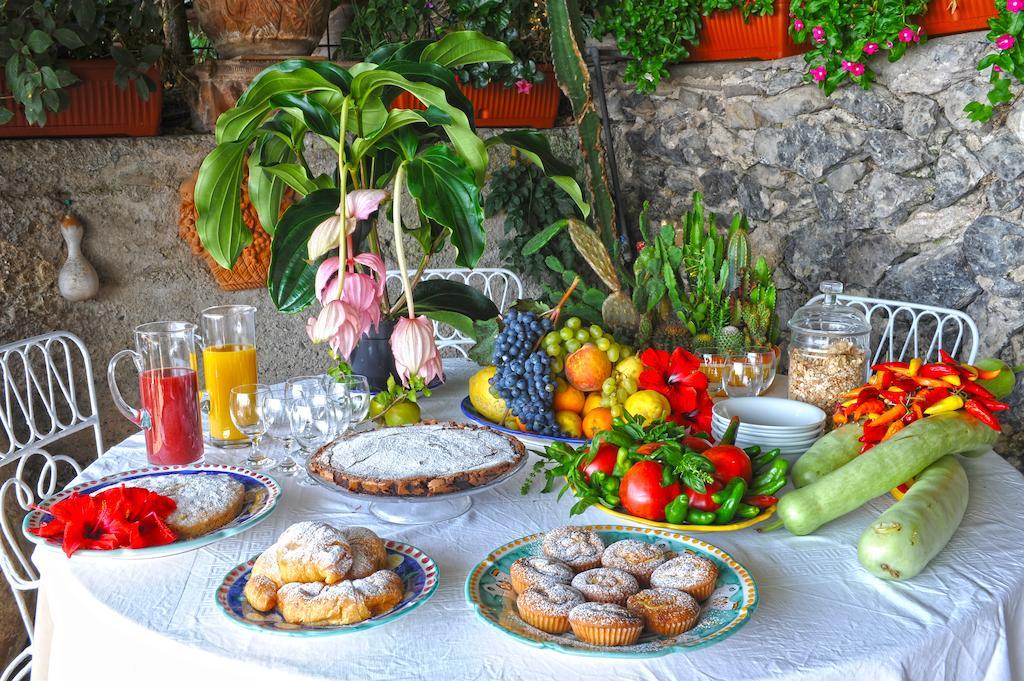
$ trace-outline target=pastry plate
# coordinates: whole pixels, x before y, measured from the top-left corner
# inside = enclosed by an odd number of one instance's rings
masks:
[[[385,624],[411,612],[428,600],[436,590],[439,574],[435,562],[418,548],[395,541],[385,540],[388,558],[388,567],[397,573],[405,585],[405,593],[401,602],[389,612],[358,623],[346,625],[316,624],[292,624],[285,622],[279,612],[275,610],[265,613],[258,612],[249,605],[243,592],[257,556],[231,570],[226,576],[215,594],[216,601],[222,612],[235,623],[253,630],[297,637],[317,637],[343,634],[367,629]]]
[[[73,559],[82,556],[108,558],[135,559],[157,558],[190,551],[242,532],[263,521],[274,510],[281,495],[281,487],[271,477],[242,468],[228,465],[187,465],[152,467],[132,470],[106,476],[96,480],[79,483],[45,499],[24,518],[23,533],[31,542],[61,550],[61,544],[59,540],[43,538],[27,531],[32,528],[37,528],[49,521],[52,517],[47,511],[49,507],[75,493],[90,495],[107,488],[143,478],[157,477],[174,474],[195,475],[229,475],[245,486],[245,500],[241,512],[233,519],[219,529],[198,537],[165,545],[134,549],[95,550],[89,549],[80,549],[73,554]]]
[[[462,400],[460,405],[463,415],[475,424],[486,426],[494,430],[514,437],[521,441],[528,450],[535,452],[544,452],[546,447],[556,442],[561,442],[576,447],[589,443],[589,440],[572,438],[541,435],[507,428],[487,420],[474,408],[468,396]]]
[[[544,534],[540,533],[517,539],[494,550],[473,569],[466,581],[466,597],[480,618],[503,633],[531,646],[550,649],[569,654],[605,657],[646,658],[701,648],[718,642],[734,633],[749,620],[758,603],[758,590],[749,572],[722,550],[706,542],[672,531],[615,525],[590,525],[607,544],[624,539],[636,539],[656,544],[673,553],[693,552],[711,559],[720,569],[715,591],[703,604],[697,625],[692,629],[672,639],[645,632],[635,645],[618,647],[594,646],[578,640],[571,632],[561,635],[548,634],[525,623],[517,614],[509,576],[509,567],[517,558],[540,554]]]

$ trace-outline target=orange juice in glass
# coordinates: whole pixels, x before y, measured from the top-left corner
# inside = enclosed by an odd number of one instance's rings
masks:
[[[237,430],[230,417],[230,391],[236,386],[257,383],[257,366],[255,336],[255,307],[243,305],[209,307],[201,313],[200,324],[203,343],[203,361],[205,381],[209,404],[209,434],[211,443],[218,446],[246,446],[249,442],[247,437]]]

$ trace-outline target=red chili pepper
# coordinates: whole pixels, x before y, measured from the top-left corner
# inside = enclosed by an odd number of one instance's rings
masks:
[[[862,404],[868,400],[877,397],[880,392],[878,388],[873,386],[868,386],[857,395],[857,404]]]
[[[895,421],[889,425],[883,437],[882,436],[882,441],[888,440],[890,438],[905,427],[905,424],[901,421]]]
[[[905,371],[909,369],[909,364],[906,362],[895,361],[891,362],[887,362],[874,365],[870,368],[875,372],[883,371]]]
[[[778,503],[778,497],[767,495],[755,495],[751,496],[743,497],[743,503],[762,509],[767,508]]]
[[[938,388],[933,388],[921,391],[917,396],[918,403],[923,410],[944,399],[950,395],[949,387],[940,387]]]
[[[887,425],[875,425],[868,421],[863,427],[863,435],[860,442],[876,444],[882,440],[887,430]]]
[[[921,378],[941,378],[947,376],[960,375],[958,368],[947,364],[937,363],[932,363],[921,366],[917,376]]]
[[[965,402],[964,409],[980,421],[994,430],[1001,431],[1001,427],[998,421],[992,413],[979,401],[973,399],[969,399]]]
[[[884,391],[880,394],[883,398],[894,404],[902,404],[906,402],[909,397],[911,397],[911,393],[905,392]]]
[[[977,397],[992,400],[996,400],[993,394],[985,388],[973,382],[968,381],[963,383],[959,388],[967,393]]]
[[[891,387],[893,380],[893,373],[889,371],[883,371],[879,372],[878,387],[882,390],[887,390]]]
[[[939,353],[940,357],[943,362],[949,363],[957,365],[959,364],[949,353],[942,349],[939,349]]]
[[[923,410],[920,404],[913,404],[905,416],[903,417],[902,421],[906,426],[923,417]]]
[[[922,386],[936,388],[940,388],[951,385],[944,380],[921,377],[916,377],[915,380],[919,386]]]
[[[1002,371],[1001,369],[996,369],[992,370],[977,370],[976,378],[983,380],[991,380],[999,376]]]
[[[877,398],[872,398],[858,405],[854,412],[853,416],[854,420],[858,420],[864,416],[870,414],[879,414],[886,410],[886,404]]]
[[[978,401],[982,403],[990,412],[999,412],[1006,411],[1011,408],[1008,404],[992,399],[982,398],[978,398]]]
[[[913,378],[901,377],[896,379],[893,384],[906,392],[912,392],[918,389],[919,385]]]

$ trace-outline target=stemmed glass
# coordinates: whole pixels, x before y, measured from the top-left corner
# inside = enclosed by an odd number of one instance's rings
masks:
[[[242,463],[250,468],[259,469],[274,465],[277,461],[265,455],[259,446],[268,429],[268,422],[265,404],[271,393],[270,387],[262,384],[244,384],[231,388],[229,395],[229,410],[231,419],[235,427],[247,437],[252,444],[248,455]]]
[[[352,374],[354,375],[343,376],[334,381],[327,379],[327,387],[332,399],[344,397],[349,402],[351,427],[355,427],[360,424],[367,416],[372,395],[369,389],[367,380],[365,376]]]
[[[324,388],[324,376],[298,376],[286,381],[282,393],[271,398],[271,406],[270,411],[272,417],[270,427],[271,434],[282,442],[285,452],[284,458],[275,470],[288,477],[299,475],[304,473],[303,469],[291,455],[294,440],[294,436],[290,420],[288,403],[293,399],[304,396],[319,393],[323,394]]]
[[[298,396],[293,397],[287,401],[288,418],[293,439],[298,445],[305,458],[307,458],[334,438],[337,428],[337,418],[336,407],[330,401],[322,384],[318,392],[308,388]],[[298,484],[304,486],[312,486],[314,482],[307,473],[298,478]]]

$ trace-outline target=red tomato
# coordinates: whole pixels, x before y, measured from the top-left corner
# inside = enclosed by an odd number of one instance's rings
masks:
[[[692,450],[699,452],[704,452],[713,446],[711,442],[703,438],[692,436],[687,436],[683,442],[684,446]]]
[[[593,473],[599,471],[611,475],[614,469],[617,459],[618,447],[610,444],[602,444],[594,457],[589,463],[584,460],[579,464],[579,469],[588,481]]]
[[[622,505],[628,513],[643,518],[659,521],[665,519],[664,507],[682,492],[682,487],[677,481],[666,487],[662,487],[662,465],[654,461],[644,460],[634,464],[623,477],[620,484],[619,493]]]
[[[732,445],[718,445],[703,452],[703,455],[711,461],[715,468],[715,477],[722,482],[726,483],[735,477],[741,477],[749,484],[752,479],[752,467],[750,459],[746,452],[740,448]]]
[[[711,499],[712,494],[722,489],[723,485],[716,480],[706,484],[706,488],[705,493],[701,494],[688,487],[684,488],[689,500],[689,507],[704,511],[715,511],[720,506]]]

